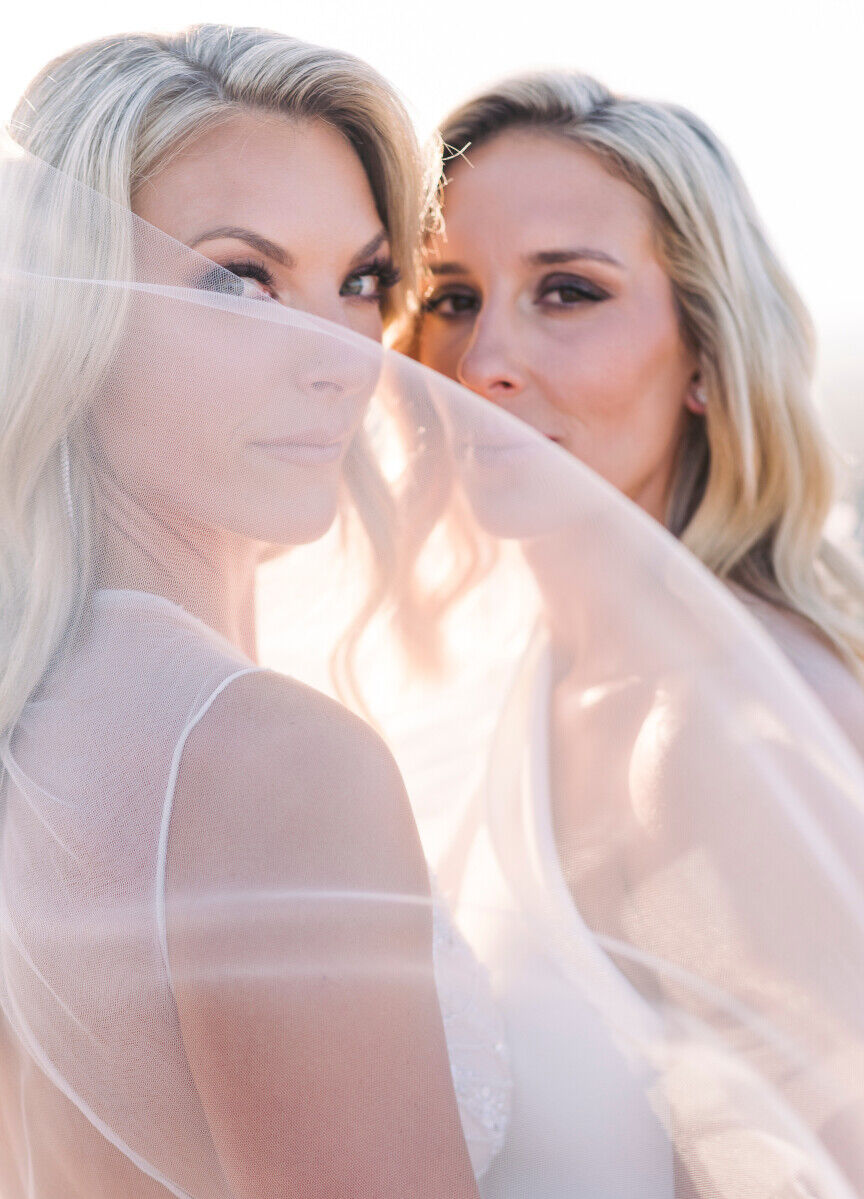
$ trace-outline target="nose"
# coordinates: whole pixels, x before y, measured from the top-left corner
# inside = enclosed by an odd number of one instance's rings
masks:
[[[322,399],[337,398],[345,393],[347,389],[348,378],[339,379],[325,378],[313,378],[306,387],[309,393]],[[312,373],[331,374],[335,373],[330,364],[316,363]]]
[[[484,398],[505,408],[520,395],[525,385],[525,378],[515,352],[513,332],[505,322],[497,318],[494,313],[481,312],[473,326],[471,338],[458,364],[457,373],[458,381]]]
[[[366,405],[374,390],[381,370],[381,347],[378,342],[355,333],[342,321],[331,320],[332,315],[312,310],[311,306],[304,309],[294,308],[286,309],[280,331],[282,351],[280,357],[286,377],[291,379],[295,388],[314,404],[336,404],[347,412]]]

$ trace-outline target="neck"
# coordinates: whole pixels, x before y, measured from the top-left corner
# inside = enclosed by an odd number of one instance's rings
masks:
[[[591,649],[591,615],[593,606],[588,595],[583,573],[578,569],[579,551],[575,538],[557,533],[552,536],[544,536],[522,543],[522,552],[538,587],[546,625],[549,632],[552,654],[553,682],[557,683],[585,660]]]
[[[622,562],[625,576],[632,578],[632,571],[627,571],[628,549],[614,531],[618,522],[614,509],[607,520],[574,519],[553,532],[522,543],[522,552],[538,586],[551,642],[555,682],[574,672],[600,676],[617,665],[625,639],[609,635],[610,621],[615,621],[621,633],[634,622],[628,610],[640,603],[640,595],[627,593],[628,583],[622,583]],[[628,498],[659,524],[664,525],[672,481],[671,470],[655,471]],[[638,542],[633,542],[633,550],[639,552]]]
[[[228,532],[204,526],[171,513],[146,508],[129,495],[112,488],[110,495],[103,492],[97,517],[98,560],[94,572],[94,586],[105,588],[130,588],[166,597],[222,635],[250,658],[256,660],[254,597],[255,568],[262,548],[261,544]]]
[[[622,669],[638,650],[632,643],[633,637],[639,638],[638,606],[649,598],[633,593],[634,570],[627,567],[627,549],[612,535],[613,527],[601,521],[595,524],[589,520],[522,544],[522,551],[537,584],[551,643],[554,682],[580,679],[586,684],[603,681]]]

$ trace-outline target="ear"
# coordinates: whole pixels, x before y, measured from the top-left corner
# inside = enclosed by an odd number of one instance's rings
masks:
[[[700,371],[696,371],[691,379],[685,397],[685,407],[691,412],[700,416],[704,416],[708,401],[707,396]]]

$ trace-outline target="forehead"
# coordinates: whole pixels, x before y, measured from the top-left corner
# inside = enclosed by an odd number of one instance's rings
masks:
[[[610,173],[596,153],[554,134],[524,129],[502,133],[452,165],[444,195],[444,215],[448,258],[459,243],[494,249],[498,255],[544,249],[586,246],[622,255],[651,251],[653,243],[653,215],[649,202],[627,182]],[[441,240],[432,248],[435,255],[444,252]]]
[[[195,236],[205,228],[218,225],[245,225],[278,242],[309,222],[330,226],[331,236],[340,231],[363,242],[381,226],[365,170],[344,135],[324,122],[297,121],[274,114],[241,113],[207,132],[171,158],[135,195],[133,207],[141,217],[183,241]]]

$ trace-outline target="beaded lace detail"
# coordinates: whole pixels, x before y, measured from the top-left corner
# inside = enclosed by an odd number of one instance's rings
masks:
[[[433,944],[436,981],[442,1013],[453,1080],[465,1137],[475,1174],[478,1178],[484,1174],[503,1144],[510,1117],[512,1085],[508,1047],[505,1040],[503,1020],[495,1004],[488,975],[455,925],[447,906],[433,879]]]

